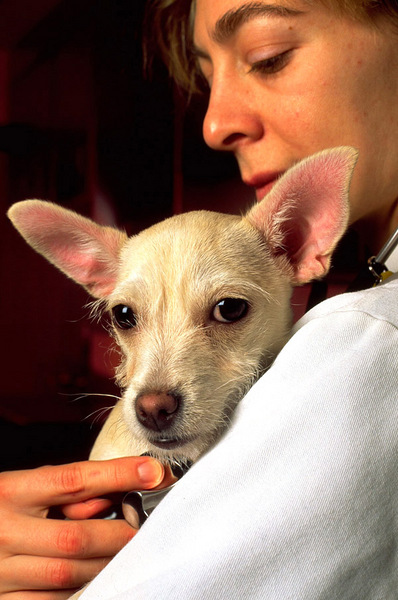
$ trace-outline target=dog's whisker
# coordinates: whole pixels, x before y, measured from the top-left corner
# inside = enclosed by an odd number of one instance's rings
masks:
[[[60,392],[60,395],[68,397],[71,397],[71,402],[76,402],[82,400],[83,400],[88,397],[109,398],[113,398],[117,401],[121,400],[121,396],[112,394],[97,392],[86,392],[78,394],[76,394]]]
[[[103,407],[92,412],[84,418],[84,420],[88,420],[92,419],[91,423],[92,425],[99,421],[105,414],[110,412],[114,407],[115,406],[110,406],[106,407]],[[94,419],[91,418],[94,417]]]

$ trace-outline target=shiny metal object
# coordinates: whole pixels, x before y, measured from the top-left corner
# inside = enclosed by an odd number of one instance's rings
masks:
[[[171,485],[163,489],[155,490],[134,491],[127,493],[123,499],[122,504],[123,514],[127,522],[136,528],[140,528],[159,503],[178,482],[181,477],[185,474],[190,467],[192,463],[180,465],[171,465],[171,469],[177,480]]]
[[[369,258],[368,263],[368,267],[370,272],[376,281],[376,285],[382,282],[385,277],[384,273],[385,274],[389,274],[388,270],[385,263],[388,259],[396,247],[398,243],[398,227],[387,241],[380,251],[376,256]]]
[[[398,243],[398,227],[382,248],[375,258],[376,262],[384,264],[387,260],[397,245]]]

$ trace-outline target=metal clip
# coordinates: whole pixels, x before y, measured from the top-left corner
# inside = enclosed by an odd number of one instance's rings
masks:
[[[375,281],[374,286],[380,284],[385,277],[383,275],[389,272],[386,266],[378,261],[376,256],[374,256],[368,259],[368,266],[369,270]]]
[[[382,248],[378,254],[369,258],[368,263],[369,270],[373,276],[375,280],[375,285],[377,285],[389,277],[392,273],[387,268],[385,264],[387,260],[391,255],[398,243],[398,227],[387,241]]]
[[[159,503],[178,482],[178,481],[189,469],[192,463],[182,465],[172,464],[171,469],[177,480],[175,483],[165,488],[158,490],[133,491],[126,494],[122,502],[122,508],[124,517],[129,524],[136,528],[141,527],[146,520]],[[138,523],[136,516],[138,514]]]
[[[379,284],[391,274],[387,267],[386,267],[385,263],[392,253],[396,247],[398,243],[398,227],[391,237],[390,237],[377,255],[369,258],[368,262],[368,266],[370,271],[376,282],[375,285]]]

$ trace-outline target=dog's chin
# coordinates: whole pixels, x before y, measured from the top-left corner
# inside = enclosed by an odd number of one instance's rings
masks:
[[[153,440],[151,440],[151,444],[160,449],[165,450],[171,450],[180,448],[193,441],[193,439],[189,439],[187,438],[183,439],[179,438],[171,438],[164,437]]]
[[[175,437],[163,435],[155,436],[148,440],[148,447],[147,452],[162,461],[169,461],[196,462],[200,456],[208,450],[220,436],[220,430],[212,430],[214,431],[202,432],[200,434],[181,437]]]
[[[196,461],[205,448],[202,444],[198,444],[199,440],[196,436],[184,437],[175,437],[159,436],[148,440],[148,453],[163,462]]]

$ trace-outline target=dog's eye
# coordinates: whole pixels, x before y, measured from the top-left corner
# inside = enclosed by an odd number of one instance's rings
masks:
[[[133,328],[136,324],[136,317],[132,309],[126,305],[120,304],[112,308],[112,312],[113,320],[117,327],[124,330]]]
[[[235,298],[226,298],[217,303],[212,312],[212,317],[217,321],[224,323],[230,323],[235,322],[243,318],[247,314],[249,306],[248,302],[246,300]]]

